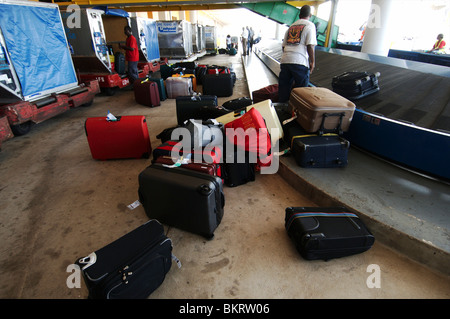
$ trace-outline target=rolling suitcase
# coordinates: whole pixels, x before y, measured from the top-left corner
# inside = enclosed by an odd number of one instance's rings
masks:
[[[224,212],[225,199],[223,192],[222,180],[219,177],[177,167],[173,168],[164,167],[162,164],[154,163],[139,174],[139,188],[138,192],[140,201],[143,206],[148,217],[158,220],[166,225],[175,227],[204,237],[209,239],[213,237],[216,229],[221,222]]]
[[[230,74],[231,72],[231,71],[228,67],[224,66],[212,65],[208,65],[207,68],[207,74]]]
[[[196,69],[195,68],[195,73],[197,81],[198,86],[199,85],[203,84],[203,79],[205,75],[207,72],[207,66],[203,65],[198,65]]]
[[[264,119],[259,111],[255,108],[252,108],[242,116],[229,123],[225,124],[226,139],[232,144],[252,154],[257,154],[257,163],[262,166],[269,166],[272,158],[271,149],[271,138]],[[249,129],[253,129],[254,134],[252,135]]]
[[[224,108],[229,110],[232,111],[238,110],[244,108],[253,104],[253,102],[251,98],[247,97],[240,97],[225,102],[222,105]]]
[[[246,151],[238,150],[236,149],[235,151],[228,153],[227,151],[224,158],[224,162],[222,166],[222,175],[224,180],[224,184],[229,187],[236,187],[247,183],[255,180],[256,167],[255,163],[250,162],[250,153]],[[243,152],[243,155],[240,155],[239,152]]]
[[[211,116],[217,115],[217,112],[214,112],[216,107],[218,104],[217,100],[217,96],[211,95],[196,95],[192,96],[180,96],[176,97],[176,108],[177,122],[180,126],[187,120],[192,119],[207,120],[211,118],[216,118]]]
[[[168,77],[165,81],[166,91],[167,89],[167,95],[169,99],[174,99],[179,96],[187,96],[192,95],[193,92],[192,87],[192,82],[190,78],[174,77]]]
[[[161,105],[159,91],[157,83],[152,81],[146,80],[137,79],[134,83],[133,87],[135,99],[137,103],[147,106],[152,107],[159,106]]]
[[[153,151],[153,157],[152,162],[157,161],[155,160],[161,156],[165,156],[174,157],[175,159],[191,157],[190,158],[191,161],[199,162],[214,163],[221,163],[222,159],[222,153],[221,148],[215,147],[211,149],[197,150],[188,150],[182,149],[182,145],[180,141],[174,140],[170,140],[163,143],[157,147]],[[180,143],[180,145],[177,144]]]
[[[101,160],[116,159],[139,158],[149,158],[152,151],[147,124],[145,116],[125,116],[117,117],[117,121],[110,121],[103,117],[95,117],[86,119],[85,124],[85,131],[92,156],[95,159]]]
[[[114,55],[114,68],[117,73],[121,75],[125,74],[126,72],[126,62],[124,53],[120,52],[116,52]]]
[[[272,104],[271,100],[265,100],[260,102],[250,105],[245,108],[237,110],[216,118],[217,121],[221,123],[226,124],[240,117],[253,108],[257,109],[264,119],[266,125],[269,130],[271,137],[271,142],[274,146],[279,139],[283,138],[284,134],[282,125],[279,119],[276,111]]]
[[[371,248],[375,240],[374,236],[370,232],[357,215],[350,212],[344,207],[288,207],[285,211],[285,229],[302,257],[308,260],[316,260],[320,259],[325,260],[353,255],[364,252]]]
[[[227,97],[233,95],[233,89],[234,85],[232,76],[228,73],[221,73],[217,74],[206,74],[203,79],[202,83],[203,85],[203,95],[215,95],[218,97]]]
[[[348,130],[355,110],[355,104],[349,100],[341,96],[326,88],[318,87],[301,87],[292,89],[288,104],[297,117],[296,120],[307,132],[323,134],[324,132],[337,131],[339,135]]]
[[[167,99],[167,95],[164,83],[164,80],[161,78],[148,78],[148,80],[156,83],[157,84],[160,98],[161,101],[163,101]]]
[[[348,152],[350,145],[349,141],[336,134],[328,134],[321,135],[315,135],[311,134],[292,136],[291,152],[294,157],[297,164],[302,167],[307,168],[327,168],[346,167],[348,163]]]
[[[187,78],[191,79],[192,83],[192,87],[193,91],[196,91],[197,89],[197,82],[195,74],[185,73],[187,74],[182,73],[184,74],[175,73],[177,74],[173,74],[172,77],[178,77]]]
[[[187,69],[196,69],[198,64],[194,61],[192,62],[177,62],[172,65],[176,68],[178,68],[179,67]]]
[[[359,72],[353,71],[355,72],[346,72],[332,78],[332,88],[334,92],[347,98],[351,100],[356,100],[372,94],[377,92],[380,90],[378,80],[380,73]]]
[[[177,166],[181,168],[192,170],[204,173],[209,175],[214,176],[222,177],[221,166],[219,163],[197,163],[190,161],[182,162]],[[176,165],[176,161],[175,161],[169,156],[159,156],[153,163],[158,163],[167,166],[171,166]]]
[[[157,220],[150,220],[144,224],[109,244],[85,257],[80,258],[75,262],[80,268],[89,293],[89,299],[145,299],[162,284],[171,267],[172,261],[172,241],[165,236],[163,227]]]
[[[252,92],[253,103],[256,103],[269,99],[273,102],[278,102],[278,84],[273,84],[257,90],[256,90]]]

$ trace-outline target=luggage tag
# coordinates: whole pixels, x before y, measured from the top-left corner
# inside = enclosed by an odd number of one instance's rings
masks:
[[[106,119],[108,121],[117,121],[121,118],[119,116],[119,119],[117,118],[108,110],[107,116]]]
[[[94,264],[95,264],[96,260],[96,256],[95,252],[92,252],[92,253],[85,257],[79,259],[79,264],[85,264],[82,268],[83,271]]]
[[[171,256],[172,260],[176,262],[179,269],[180,268],[182,267],[182,265],[179,259],[172,253]]]
[[[162,164],[162,166],[169,168],[172,168],[179,167],[183,164],[187,164],[191,162],[190,160],[191,156],[191,153],[190,153],[185,157],[183,156],[178,159],[173,165]]]

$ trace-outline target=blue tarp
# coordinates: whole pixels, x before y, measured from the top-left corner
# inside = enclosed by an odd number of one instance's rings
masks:
[[[119,16],[122,17],[129,17],[129,13],[127,11],[120,9],[110,9],[106,6],[97,6],[92,8],[93,9],[103,10],[105,13],[105,15]]]
[[[148,20],[146,22],[146,28],[145,32],[147,52],[148,58],[149,61],[158,60],[160,59],[160,54],[158,38],[156,21]]]
[[[4,35],[7,49],[11,57],[11,60],[21,84],[23,97],[30,97],[39,93],[74,83],[77,84],[77,80],[71,57],[58,8],[26,6],[6,4],[0,4],[0,26]]]

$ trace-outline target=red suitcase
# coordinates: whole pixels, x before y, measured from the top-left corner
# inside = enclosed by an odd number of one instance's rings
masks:
[[[150,81],[147,79],[144,80],[138,79],[133,84],[134,89],[135,101],[140,104],[151,107],[160,106],[161,104],[160,100],[159,89],[156,82]]]
[[[138,116],[125,116],[117,117],[117,121],[109,121],[104,117],[98,117],[88,118],[85,123],[85,130],[92,157],[99,160],[136,158],[149,158],[152,151],[147,124],[145,116],[136,115]]]
[[[278,102],[278,84],[273,84],[254,91],[253,90],[252,95],[253,103],[255,104],[262,101],[269,99],[274,103]]]
[[[269,166],[272,158],[271,149],[271,138],[264,119],[259,111],[255,108],[251,108],[246,114],[224,125],[227,139],[233,144],[238,146],[244,150],[258,155],[258,164],[261,166]],[[246,131],[249,129],[255,129],[253,136],[250,131]],[[243,130],[235,130],[241,128]],[[230,131],[230,129],[234,129],[234,131]]]

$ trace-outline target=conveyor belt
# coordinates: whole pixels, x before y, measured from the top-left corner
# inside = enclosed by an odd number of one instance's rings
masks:
[[[378,57],[356,52],[333,49],[329,50],[317,48],[316,53],[316,67],[309,80],[315,85],[332,89],[331,82],[333,77],[348,71],[356,71],[381,72],[379,81],[380,91],[372,95],[356,101],[357,107],[368,112],[380,114],[389,118],[415,124],[425,128],[450,132],[450,68],[446,67],[385,57]],[[281,47],[279,43],[273,42],[257,48],[279,62],[281,57]]]

